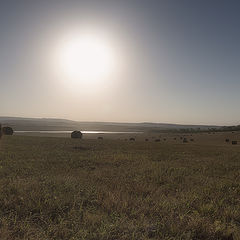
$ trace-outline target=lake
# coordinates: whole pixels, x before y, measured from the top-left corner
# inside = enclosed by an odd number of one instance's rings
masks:
[[[130,132],[126,131],[124,132],[116,131],[80,131],[84,134],[141,134],[144,132],[137,131],[139,132],[135,131],[136,132],[128,131]],[[13,131],[16,133],[21,133],[25,134],[28,133],[32,133],[49,134],[69,134],[73,132],[71,131]]]

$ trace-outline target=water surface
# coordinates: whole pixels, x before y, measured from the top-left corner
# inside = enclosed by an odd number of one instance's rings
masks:
[[[144,132],[137,131],[139,132],[135,131],[136,132],[131,131],[127,132],[129,131],[80,131],[84,134],[141,134]],[[13,131],[16,133],[33,133],[50,134],[58,134],[56,133],[63,134],[69,134],[73,132],[71,131]]]

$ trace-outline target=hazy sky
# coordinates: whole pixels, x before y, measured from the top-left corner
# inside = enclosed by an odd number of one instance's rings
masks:
[[[42,117],[52,117],[86,121],[151,122],[190,123],[197,124],[239,124],[240,118],[239,104],[240,100],[240,2],[232,0],[93,0],[14,0],[1,1],[0,10],[0,116]],[[65,77],[57,56],[61,51],[60,42],[72,32],[80,31],[85,28],[96,34],[100,34],[114,50],[116,68],[108,80],[102,80],[91,86],[87,84],[73,82],[69,77]]]

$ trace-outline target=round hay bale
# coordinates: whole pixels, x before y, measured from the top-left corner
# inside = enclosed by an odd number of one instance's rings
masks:
[[[146,142],[150,140],[149,139],[145,139]]]
[[[2,130],[3,135],[13,135],[14,132],[12,128],[10,127],[3,127]]]
[[[135,141],[135,138],[131,138],[128,140],[132,141]]]
[[[98,140],[103,140],[103,137],[100,137],[99,135]]]
[[[71,138],[76,139],[82,139],[82,133],[79,131],[73,131],[71,134]]]

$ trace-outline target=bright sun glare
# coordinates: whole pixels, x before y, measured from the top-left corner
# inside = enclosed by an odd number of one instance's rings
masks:
[[[94,84],[102,81],[108,77],[114,72],[115,64],[115,58],[111,44],[106,40],[102,37],[92,34],[81,34],[72,36],[65,40],[62,44],[60,51],[60,63],[64,73],[65,77],[72,80],[74,82],[80,82],[86,84]]]

